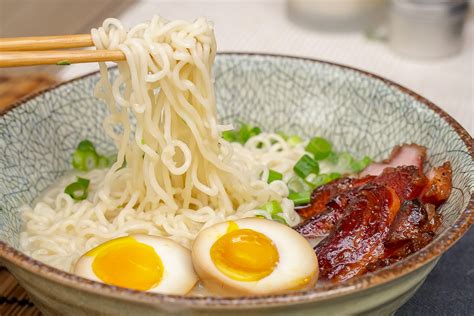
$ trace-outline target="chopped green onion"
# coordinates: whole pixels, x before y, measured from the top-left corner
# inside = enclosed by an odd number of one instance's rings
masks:
[[[272,216],[272,220],[273,220],[282,224],[287,225],[288,225],[288,224],[284,218],[282,216],[278,215],[274,215]]]
[[[283,175],[280,173],[271,169],[269,171],[268,180],[267,178],[267,183],[270,183],[277,180],[281,180],[283,179]]]
[[[85,178],[77,177],[77,182],[81,184],[81,185],[88,186],[90,182],[90,180]]]
[[[262,130],[258,127],[253,127],[247,124],[242,123],[241,122],[239,130],[225,131],[222,134],[222,138],[227,141],[230,142],[238,142],[242,144],[244,144],[252,137],[260,134]]]
[[[307,191],[303,192],[290,192],[288,198],[293,201],[296,206],[306,205],[306,204],[310,203],[311,193],[310,191]]]
[[[87,140],[83,140],[78,144],[77,149],[79,151],[89,151],[96,152],[95,148],[91,141]]]
[[[111,162],[115,160],[115,158],[112,160],[104,156],[98,154],[94,146],[91,141],[87,140],[82,140],[78,145],[75,152],[73,153],[72,162],[74,169],[81,171],[87,171],[91,170],[95,168],[104,168],[109,166]]]
[[[353,171],[353,164],[355,160],[352,155],[347,152],[342,152],[340,153],[331,153],[327,159],[325,160],[332,164],[332,170],[334,170],[342,174],[348,173],[352,173]]]
[[[309,184],[313,189],[318,187],[328,182],[327,179],[328,174],[321,174],[317,175],[313,174],[309,174],[305,179],[305,182]]]
[[[269,213],[272,219],[273,220],[281,223],[287,225],[287,224],[286,220],[281,216],[277,214],[283,213],[283,210],[279,202],[272,200],[272,201],[265,203],[262,207],[262,209]]]
[[[222,138],[225,140],[229,142],[235,142],[236,140],[236,135],[235,131],[231,130],[232,131],[224,131],[222,134]]]
[[[63,60],[58,62],[57,61],[57,65],[62,65],[62,66],[66,65],[70,65],[71,63],[67,60]]]
[[[308,144],[305,148],[306,151],[312,154],[315,160],[322,160],[328,157],[332,150],[332,146],[330,142],[329,143],[326,139],[319,137],[315,137],[310,140]]]
[[[371,157],[365,156],[359,160],[355,159],[350,153],[346,152],[342,152],[340,153],[331,153],[326,160],[334,165],[335,165],[335,169],[341,173],[348,173],[359,172],[366,168],[372,161]]]
[[[334,173],[316,175],[313,177],[311,177],[311,174],[304,180],[311,185],[313,189],[330,182],[341,177],[341,174],[336,172],[332,172]]]
[[[239,136],[239,143],[240,141],[243,145],[244,144],[252,137],[260,134],[261,132],[260,128],[258,127],[251,127],[250,125],[246,124],[242,124],[238,134]]]
[[[258,127],[254,127],[250,129],[250,135],[251,137],[254,136],[261,134],[261,129]]]
[[[104,156],[99,156],[97,166],[99,168],[105,168],[109,166],[110,166],[110,162],[108,158]]]
[[[319,173],[319,166],[317,162],[312,158],[309,155],[305,154],[298,161],[295,165],[293,169],[296,174],[300,177],[304,179],[310,174],[312,173],[317,174]]]
[[[331,152],[325,160],[330,163],[335,165],[336,164],[338,163],[339,158],[339,154],[335,152]]]
[[[304,180],[297,176],[294,176],[290,178],[287,184],[289,190],[293,192],[298,192],[309,191],[313,189],[304,181]]]
[[[372,161],[371,157],[365,156],[360,160],[356,160],[352,161],[351,165],[350,165],[353,171],[355,172],[359,172],[366,168]]]
[[[237,136],[237,138],[240,143],[245,144],[246,142],[251,136],[250,130],[248,129],[247,125],[243,125],[239,130]]]
[[[78,177],[76,182],[74,182],[70,184],[65,188],[64,193],[68,194],[69,195],[75,200],[83,200],[87,198],[88,194],[88,189],[90,181],[90,180],[83,178]]]
[[[273,216],[279,213],[282,213],[283,211],[278,201],[272,200],[272,201],[265,203],[262,207],[262,209],[268,212],[272,217],[273,219]]]
[[[291,147],[293,147],[303,142],[301,138],[301,137],[297,136],[299,135],[296,135],[289,137],[287,140],[288,145]]]
[[[94,152],[90,151],[76,151],[73,155],[72,166],[77,170],[84,171],[88,171],[97,167],[99,159],[98,155]]]
[[[341,178],[342,175],[340,173],[336,172],[331,172],[329,175],[329,177],[330,181],[340,178]]]
[[[347,152],[343,152],[339,154],[338,160],[338,164],[343,167],[350,167],[354,161],[354,157],[349,153]]]

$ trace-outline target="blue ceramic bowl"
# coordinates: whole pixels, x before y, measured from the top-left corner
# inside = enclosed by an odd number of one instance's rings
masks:
[[[38,307],[47,314],[153,314],[160,313],[213,314],[280,314],[284,315],[317,312],[321,314],[362,313],[392,313],[413,294],[444,252],[467,231],[473,220],[474,162],[473,141],[466,131],[454,120],[432,103],[405,88],[377,76],[347,67],[310,59],[254,54],[220,54],[216,60],[215,71],[217,101],[221,121],[230,122],[240,120],[261,126],[264,130],[281,131],[304,136],[321,135],[332,140],[337,149],[381,159],[387,156],[394,145],[413,142],[429,148],[428,167],[450,161],[453,168],[453,191],[449,200],[441,209],[443,222],[438,235],[427,247],[395,265],[339,285],[323,285],[309,291],[270,296],[227,298],[203,298],[145,293],[89,281],[47,266],[18,251],[21,222],[18,206],[30,202],[70,168],[70,157],[78,141],[88,138],[98,145],[101,151],[113,151],[113,146],[102,130],[101,123],[106,114],[106,107],[91,95],[99,75],[95,73],[60,85],[14,105],[0,117],[0,260],[14,274]]]

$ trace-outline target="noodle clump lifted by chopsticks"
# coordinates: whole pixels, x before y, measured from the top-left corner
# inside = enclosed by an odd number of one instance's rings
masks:
[[[95,170],[83,175],[91,181],[88,200],[75,202],[63,192],[64,186],[73,176],[66,177],[44,194],[34,208],[23,207],[26,229],[22,234],[22,248],[34,257],[54,266],[67,270],[82,253],[102,242],[120,236],[138,232],[169,237],[188,247],[201,229],[221,221],[265,214],[258,208],[268,201],[275,200],[281,203],[284,217],[288,224],[295,224],[300,220],[293,209],[293,203],[287,199],[288,189],[284,181],[265,182],[269,166],[287,173],[304,151],[303,147],[289,147],[282,138],[275,134],[260,134],[244,145],[227,143],[220,134],[232,126],[218,124],[212,74],[212,67],[216,52],[216,46],[212,24],[202,17],[191,23],[178,20],[170,22],[156,15],[150,22],[140,24],[127,31],[117,19],[107,19],[101,28],[91,30],[96,49],[122,50],[127,61],[118,63],[118,77],[111,82],[106,64],[100,64],[101,78],[96,88],[96,96],[106,101],[110,113],[104,121],[105,132],[114,140],[118,150],[117,161],[107,170]]]

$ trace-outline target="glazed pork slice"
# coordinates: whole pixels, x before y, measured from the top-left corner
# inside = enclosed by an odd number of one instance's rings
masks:
[[[405,144],[394,147],[391,153],[390,158],[380,163],[373,163],[361,172],[360,177],[356,178],[346,177],[338,179],[317,188],[312,192],[310,205],[296,208],[296,211],[304,220],[325,212],[327,203],[337,196],[366,184],[377,176],[383,173],[385,168],[394,168],[402,166],[413,166],[417,167],[418,172],[422,173],[423,163],[426,157],[426,148],[415,144]]]
[[[294,227],[295,230],[307,239],[319,239],[327,236],[339,221],[343,215],[348,202],[351,198],[351,195],[357,191],[349,191],[336,196],[327,203],[325,209],[320,213]]]
[[[379,260],[375,267],[382,267],[398,261],[419,250],[426,246],[434,237],[438,228],[441,224],[441,215],[436,211],[436,207],[442,204],[448,199],[452,189],[452,170],[449,162],[445,162],[444,164],[431,170],[428,174],[428,182],[421,194],[420,199],[405,202],[402,206],[392,226],[391,231],[385,243],[385,252],[383,258]],[[375,269],[373,267],[368,270]]]
[[[374,178],[373,176],[369,176],[362,178],[356,178],[346,177],[334,180],[328,183],[317,188],[312,192],[311,197],[311,201],[309,205],[303,207],[299,207],[295,209],[298,214],[304,219],[307,219],[325,212],[327,203],[334,199],[335,197],[359,187],[365,184]]]
[[[360,173],[360,178],[368,175],[372,175],[376,176],[381,174],[385,168],[389,167],[410,166],[416,166],[421,172],[423,169],[423,164],[426,158],[426,148],[422,146],[414,144],[402,144],[394,147],[388,159],[385,160],[379,163],[372,163],[368,166]]]
[[[441,223],[441,216],[437,213],[433,204],[422,204],[419,200],[405,201],[398,213],[387,238],[384,242],[384,255],[376,262],[369,264],[367,268],[368,271],[374,271],[382,267],[384,267],[396,262],[421,249],[427,245],[434,237],[438,228]]]
[[[321,190],[316,189],[317,194],[313,194],[310,207],[316,204],[319,208],[323,202],[326,207],[316,215],[293,228],[308,239],[320,238],[329,234],[336,224],[341,218],[348,203],[357,194],[357,190],[365,185],[372,184],[377,184],[387,186],[394,190],[402,203],[406,200],[411,200],[417,198],[422,192],[428,181],[424,175],[420,173],[418,168],[414,166],[403,166],[395,168],[389,167],[384,170],[382,174],[377,177],[369,176],[359,179],[345,178],[352,180],[351,184],[342,186],[347,190],[340,190],[339,194],[333,194],[332,199],[327,202],[326,196],[318,192],[326,192],[332,190],[327,188],[341,187],[340,183],[346,183],[350,181],[342,179],[334,181],[321,187]],[[314,201],[313,199],[321,198],[321,201]]]
[[[428,180],[418,166],[406,165],[407,166],[391,167],[386,167],[378,177],[374,178],[372,182],[391,187],[396,192],[402,203],[406,200],[412,200],[419,197],[428,182]]]
[[[394,168],[386,168],[383,173],[366,184],[336,197],[327,204],[327,209],[333,211],[317,215],[311,225],[320,235],[325,228],[330,233],[322,242],[315,247],[320,267],[321,278],[339,282],[394,263],[425,247],[434,237],[441,222],[441,217],[436,210],[436,205],[427,201],[441,203],[447,200],[451,191],[451,170],[449,162],[430,171],[428,180],[415,166],[406,166]],[[335,208],[332,204],[339,205],[340,209]],[[389,191],[391,196],[381,188]]]
[[[400,201],[394,190],[379,184],[369,184],[356,191],[349,201],[340,220],[329,236],[315,247],[320,269],[320,278],[337,282],[346,280],[366,272],[369,264],[378,261],[384,254],[384,241],[389,233],[392,224],[400,208]]]
[[[439,167],[433,169],[429,172],[427,176],[429,181],[425,189],[422,193],[421,198],[422,202],[432,204],[438,206],[445,202],[449,197],[451,193],[452,187],[452,171],[451,167],[450,162],[446,162]]]

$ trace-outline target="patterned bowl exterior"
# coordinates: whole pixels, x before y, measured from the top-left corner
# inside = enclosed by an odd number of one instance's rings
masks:
[[[435,264],[437,258],[465,233],[473,221],[474,159],[472,138],[458,123],[430,102],[402,87],[382,78],[348,67],[302,58],[269,55],[229,53],[218,55],[214,71],[219,114],[222,122],[246,121],[269,131],[281,131],[306,137],[320,135],[329,138],[338,150],[345,150],[360,155],[369,155],[377,160],[386,157],[395,144],[414,142],[430,148],[427,169],[449,160],[452,164],[454,189],[449,200],[441,209],[443,221],[439,234],[426,248],[393,266],[340,285],[324,285],[310,291],[270,296],[235,298],[195,298],[144,293],[89,281],[52,268],[32,259],[17,251],[21,221],[17,208],[20,204],[29,203],[70,168],[70,157],[78,142],[86,138],[91,140],[104,152],[112,152],[114,147],[101,128],[101,123],[107,112],[104,104],[94,98],[91,94],[100,75],[96,73],[63,84],[15,105],[0,118],[0,256],[21,281],[26,274],[42,279],[53,286],[72,288],[138,304],[173,304],[191,308],[235,308],[279,306],[291,304],[313,303],[356,293],[405,278],[416,270],[425,269],[427,274]],[[411,286],[411,295],[422,280]],[[39,306],[47,307],[38,300]]]

